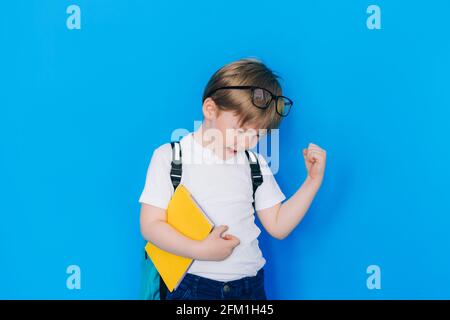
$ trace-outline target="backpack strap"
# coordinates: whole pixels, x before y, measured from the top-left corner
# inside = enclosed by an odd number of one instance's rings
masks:
[[[171,142],[172,152],[172,156],[170,176],[174,190],[174,192],[180,183],[182,175],[182,154],[179,140]],[[160,275],[160,299],[165,300],[167,295],[168,289]]]
[[[172,150],[172,158],[170,176],[174,189],[175,190],[178,186],[181,180],[182,172],[182,155],[180,143],[179,141],[173,141],[175,142],[171,142]]]
[[[260,165],[258,159],[256,155],[253,151],[245,150],[245,153],[248,159],[250,166],[251,175],[253,190],[253,203],[252,203],[254,210],[256,210],[255,205],[255,193],[257,189],[263,182],[263,177],[261,172]]]

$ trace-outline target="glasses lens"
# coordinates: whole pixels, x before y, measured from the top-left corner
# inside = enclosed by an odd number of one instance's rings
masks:
[[[287,116],[289,113],[293,103],[292,102],[290,99],[283,97],[279,97],[278,101],[277,102],[277,109],[278,113],[282,116]]]
[[[252,94],[253,102],[257,107],[262,108],[267,108],[270,102],[271,102],[272,96],[267,90],[260,88],[255,88]]]

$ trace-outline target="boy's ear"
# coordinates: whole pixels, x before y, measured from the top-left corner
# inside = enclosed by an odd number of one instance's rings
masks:
[[[202,106],[203,114],[204,118],[208,120],[213,120],[217,117],[218,109],[217,105],[215,103],[212,98],[208,97],[203,103],[203,108]]]

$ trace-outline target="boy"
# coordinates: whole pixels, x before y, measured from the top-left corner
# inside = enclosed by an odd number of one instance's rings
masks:
[[[281,95],[281,88],[276,75],[260,61],[253,59],[243,59],[224,66],[213,75],[205,88],[203,98],[203,122],[198,130],[183,137],[180,141],[182,156],[182,173],[181,182],[190,192],[216,226],[204,241],[198,241],[187,238],[167,223],[166,208],[174,191],[170,177],[172,150],[171,143],[163,144],[154,151],[147,173],[146,184],[139,200],[142,205],[140,219],[142,236],[164,250],[195,259],[176,290],[167,293],[166,299],[266,299],[263,267],[266,261],[261,252],[257,239],[261,231],[254,222],[255,209],[263,226],[269,234],[277,239],[283,239],[297,226],[307,211],[323,180],[326,156],[325,150],[311,143],[302,151],[308,175],[302,185],[290,199],[282,203],[285,198],[264,158],[257,154],[263,177],[263,181],[254,194],[254,208],[252,183],[248,161],[244,151],[255,147],[262,131],[278,128],[282,117],[287,115],[292,104],[290,99]]]

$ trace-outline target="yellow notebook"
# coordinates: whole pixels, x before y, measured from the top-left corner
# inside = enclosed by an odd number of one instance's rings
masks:
[[[169,203],[167,210],[167,222],[178,231],[189,238],[196,240],[204,240],[215,226],[192,196],[188,190],[181,183],[176,189]],[[176,255],[163,250],[149,242],[147,242],[145,249],[162,278],[170,292],[177,288],[193,261],[193,259]]]

